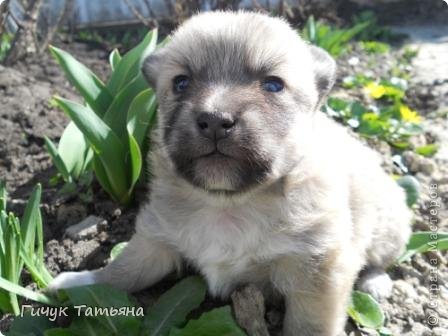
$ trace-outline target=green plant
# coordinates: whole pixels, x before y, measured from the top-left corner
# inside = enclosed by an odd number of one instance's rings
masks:
[[[405,253],[397,260],[397,263],[400,263],[410,259],[413,256],[418,253],[424,253],[430,251],[439,251],[448,250],[448,232],[432,232],[414,232],[411,237],[406,247]]]
[[[387,142],[393,146],[399,148],[404,149],[411,146],[409,141],[411,137],[422,132],[422,129],[419,124],[415,114],[404,105],[400,103],[396,103],[378,108],[373,106],[367,107],[356,100],[352,102],[337,98],[330,97],[323,109],[328,115],[349,126],[361,135],[367,138],[376,138]]]
[[[86,170],[93,169],[100,184],[113,199],[123,204],[129,203],[132,198],[133,190],[141,174],[144,154],[147,149],[147,136],[155,120],[156,100],[153,90],[149,88],[140,70],[143,61],[156,47],[157,34],[155,30],[148,33],[141,43],[122,57],[116,49],[110,54],[111,76],[105,85],[95,74],[65,51],[54,47],[49,48],[68,78],[84,99],[85,104],[81,104],[56,96],[54,101],[72,120],[65,130],[57,147],[46,137],[46,145],[56,167],[66,182],[71,182],[80,178]]]
[[[363,23],[367,26],[357,35],[357,39],[361,41],[369,41],[378,40],[388,42],[395,42],[402,39],[407,36],[404,34],[394,32],[388,27],[379,24],[377,17],[373,11],[364,11],[359,14],[353,17],[352,24],[355,25]]]
[[[315,20],[313,16],[310,16],[302,32],[302,37],[315,45],[320,47],[326,50],[333,56],[337,57],[344,53],[348,50],[348,43],[352,40],[368,26],[369,22],[362,22],[357,24],[350,28],[344,29],[339,29]]]
[[[384,327],[385,317],[380,305],[378,303],[373,297],[366,293],[354,290],[352,294],[348,309],[347,310],[348,314],[357,325],[375,332],[381,336],[391,335],[390,331]]]
[[[198,277],[189,277],[179,282],[160,297],[156,303],[143,314],[143,308],[135,305],[125,293],[107,285],[94,285],[77,287],[61,290],[60,297],[64,299],[60,303],[67,307],[74,317],[69,326],[65,328],[57,327],[56,323],[29,314],[15,319],[7,335],[12,336],[24,335],[35,336],[41,335],[62,336],[109,335],[152,336],[173,336],[230,335],[241,336],[245,335],[234,321],[228,306],[214,309],[208,312],[203,313],[199,319],[187,321],[188,315],[200,305],[205,298],[206,286],[202,279]],[[106,314],[89,314],[87,310],[100,309],[102,308],[115,309],[116,315],[111,317]],[[77,313],[84,307],[84,313]],[[132,311],[132,314],[126,314],[125,311]]]
[[[12,46],[11,43],[13,39],[13,35],[8,33],[3,33],[0,37],[0,63],[5,58],[11,47]]]
[[[415,152],[421,155],[426,157],[430,157],[437,153],[439,147],[438,145],[433,143],[434,144],[430,144],[422,146],[415,148]]]
[[[33,299],[47,302],[46,299],[20,286],[23,267],[25,266],[30,273],[33,279],[40,288],[46,287],[52,278],[44,264],[43,234],[42,227],[42,221],[39,206],[41,194],[41,186],[37,185],[34,189],[25,209],[23,216],[20,221],[13,213],[7,213],[7,194],[4,182],[0,182],[0,283],[0,310],[3,312],[10,312],[18,315],[20,311],[18,301],[17,294],[24,296],[31,296]]]
[[[387,44],[382,42],[376,41],[361,41],[360,44],[362,49],[368,53],[373,54],[384,54],[390,51],[390,46]]]

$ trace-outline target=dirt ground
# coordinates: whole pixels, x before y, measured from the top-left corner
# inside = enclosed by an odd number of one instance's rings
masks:
[[[44,135],[57,141],[68,121],[67,117],[50,103],[51,97],[56,94],[73,99],[79,99],[56,64],[46,53],[40,59],[20,63],[12,68],[0,67],[0,179],[6,180],[12,201],[11,208],[20,214],[34,184],[38,182],[43,183],[43,194],[42,209],[44,217],[47,265],[53,274],[66,271],[97,268],[107,263],[110,250],[117,242],[128,240],[132,234],[138,205],[125,209],[120,208],[107,197],[96,183],[93,187],[93,200],[85,202],[74,194],[68,197],[58,194],[61,185],[52,186],[49,181],[56,172],[44,147]],[[387,315],[387,327],[393,331],[394,335],[423,336],[448,334],[448,271],[446,254],[435,252],[429,255],[419,255],[411,261],[392,268],[391,275],[394,280],[394,293],[391,298],[381,303]],[[414,231],[429,230],[428,216],[431,209],[428,205],[431,199],[429,187],[432,183],[438,185],[436,200],[441,204],[437,217],[440,231],[448,231],[448,157],[442,156],[430,159],[422,158],[410,152],[406,156],[408,165],[422,185],[422,194],[415,217]],[[440,89],[438,82],[426,83],[412,82],[410,104],[425,116],[425,134],[414,140],[422,144],[432,141],[447,141],[440,135],[448,132],[446,115],[434,112],[447,111],[447,92]],[[95,72],[104,78],[108,72],[107,52],[83,43],[66,44],[61,40],[55,45],[71,52]],[[393,62],[397,51],[378,57],[378,68],[371,69],[370,60],[355,52],[339,59],[340,77],[356,72],[371,71],[380,74],[386,70],[388,63]],[[66,228],[81,221],[89,215],[94,215],[102,218],[95,233],[81,240],[68,239],[64,234]],[[143,304],[151,304],[160,293],[173,284],[173,279],[168,279],[148,290],[139,293],[137,297]],[[370,144],[383,155],[385,168],[392,172],[397,171],[392,162],[393,151],[389,146],[381,143]],[[281,311],[278,307],[270,307],[267,314],[269,325],[274,334],[280,329]],[[436,258],[438,262],[438,275],[436,296],[429,280],[433,270],[428,258]],[[348,323],[347,334],[360,335]],[[214,306],[221,303],[208,299],[204,307]],[[439,321],[431,326],[428,316],[437,316]],[[0,331],[7,327],[5,320],[0,325]],[[359,62],[354,67],[352,57],[357,57]],[[431,308],[435,300],[439,306],[435,309]]]

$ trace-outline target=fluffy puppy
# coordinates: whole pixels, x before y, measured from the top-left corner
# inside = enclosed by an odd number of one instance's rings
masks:
[[[216,12],[197,15],[186,22],[174,33],[169,43],[147,58],[142,69],[149,83],[156,89],[159,105],[157,129],[153,133],[153,150],[149,157],[152,173],[150,202],[142,206],[136,225],[136,233],[120,256],[103,269],[78,273],[64,273],[53,280],[52,289],[99,282],[109,283],[124,290],[134,291],[150,286],[181,266],[183,259],[192,264],[204,275],[212,295],[226,297],[240,283],[254,283],[263,288],[270,288],[285,297],[284,335],[334,336],[342,331],[346,320],[346,307],[358,273],[364,269],[365,276],[360,280],[360,287],[379,297],[387,295],[391,282],[383,270],[401,253],[410,233],[410,213],[405,204],[403,192],[392,179],[383,172],[376,154],[353,138],[345,130],[317,109],[333,85],[335,74],[335,62],[324,50],[306,44],[284,20],[253,13]]]

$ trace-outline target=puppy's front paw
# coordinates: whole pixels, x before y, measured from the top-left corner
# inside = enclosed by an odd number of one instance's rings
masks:
[[[60,274],[55,278],[54,278],[46,289],[46,291],[55,292],[60,289],[75,287],[80,286],[93,284],[96,282],[94,272],[90,271],[83,271],[81,272],[65,272]]]
[[[374,273],[369,273],[360,278],[358,282],[358,287],[361,291],[366,292],[373,296],[375,299],[379,300],[387,298],[391,296],[392,292],[393,283],[388,274],[384,272],[372,272]]]

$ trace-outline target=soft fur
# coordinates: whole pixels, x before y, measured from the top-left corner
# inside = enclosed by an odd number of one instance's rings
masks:
[[[64,273],[55,279],[52,289],[94,282],[106,282],[131,292],[150,286],[172,271],[180,269],[183,259],[192,264],[204,275],[212,295],[227,297],[238,284],[249,282],[284,296],[286,309],[284,335],[334,336],[342,331],[346,320],[346,305],[358,274],[364,268],[364,280],[359,284],[379,297],[388,291],[375,288],[375,283],[387,288],[391,284],[383,270],[401,253],[410,233],[410,213],[405,204],[403,191],[381,168],[377,155],[348,134],[346,130],[319,111],[319,106],[334,83],[335,63],[327,53],[304,42],[283,20],[253,13],[216,12],[197,15],[186,22],[174,34],[170,42],[146,60],[142,71],[156,89],[159,102],[158,127],[154,133],[150,161],[152,176],[150,202],[142,206],[136,225],[137,232],[121,255],[103,269],[92,272]],[[195,118],[204,111],[237,120],[230,136],[215,143],[199,134]],[[267,75],[283,78],[285,89],[276,93],[264,91],[261,84]],[[178,75],[190,76],[190,84],[184,94],[173,93],[173,78]],[[217,148],[222,154],[206,156]]]

